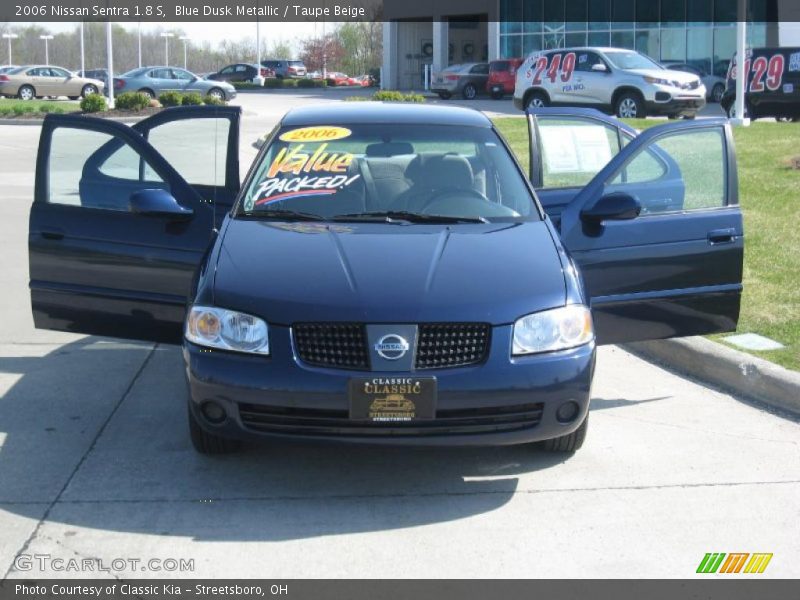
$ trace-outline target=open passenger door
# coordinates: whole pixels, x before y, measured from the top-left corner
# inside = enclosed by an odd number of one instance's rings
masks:
[[[566,109],[529,109],[528,118],[531,141],[532,180],[550,218],[556,223],[564,245],[580,269],[590,301],[599,344],[704,334],[735,330],[738,319],[741,298],[744,242],[742,216],[738,201],[738,183],[735,152],[730,125],[722,118],[663,124],[638,134],[622,123],[593,111]]]

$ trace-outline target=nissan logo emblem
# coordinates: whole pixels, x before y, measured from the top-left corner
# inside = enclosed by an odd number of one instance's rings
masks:
[[[380,338],[375,345],[374,348],[379,356],[387,360],[397,360],[403,357],[409,351],[409,344],[407,340],[400,336],[395,334],[388,334]]]

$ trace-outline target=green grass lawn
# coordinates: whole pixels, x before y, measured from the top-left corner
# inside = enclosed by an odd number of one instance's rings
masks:
[[[782,350],[751,353],[791,369],[800,370],[800,170],[791,168],[791,158],[800,156],[800,124],[757,122],[747,128],[734,128],[740,186],[739,193],[745,224],[744,294],[738,331],[757,333],[778,341],[786,347]],[[528,165],[528,143],[525,119],[511,117],[495,119],[497,126],[512,146],[523,165]],[[632,126],[642,129],[665,122],[656,120],[629,120]],[[718,340],[725,335],[710,336]]]
[[[79,102],[67,101],[33,100],[26,101],[6,98],[0,99],[0,117],[11,117],[39,113],[65,113],[74,112],[80,110]]]

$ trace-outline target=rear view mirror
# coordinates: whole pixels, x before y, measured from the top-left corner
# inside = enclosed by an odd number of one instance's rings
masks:
[[[629,220],[638,217],[641,211],[641,204],[629,194],[621,192],[614,192],[606,195],[600,198],[592,207],[582,210],[580,214],[582,221],[591,223],[598,224],[606,220]]]
[[[159,217],[164,217],[178,221],[187,220],[193,216],[193,209],[183,208],[172,195],[166,191],[161,189],[145,189],[133,193],[130,197],[129,202],[129,206],[130,212],[146,216]]]
[[[596,63],[592,65],[591,70],[597,72],[606,72],[607,68],[605,64],[601,63]]]

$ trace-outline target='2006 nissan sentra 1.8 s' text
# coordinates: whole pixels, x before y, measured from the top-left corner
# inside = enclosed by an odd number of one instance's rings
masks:
[[[530,149],[526,175],[489,119],[475,111],[460,108],[354,103],[292,110],[270,134],[241,186],[239,176],[239,108],[188,107],[165,110],[130,127],[103,119],[49,114],[42,128],[29,236],[31,301],[36,327],[184,345],[191,439],[200,453],[233,451],[242,439],[275,438],[402,444],[498,445],[537,442],[547,450],[573,452],[586,436],[596,345],[725,331],[736,328],[742,288],[743,229],[738,197],[735,153],[727,121],[711,119],[664,124],[639,133],[618,120],[590,109],[546,108],[528,110]]]

